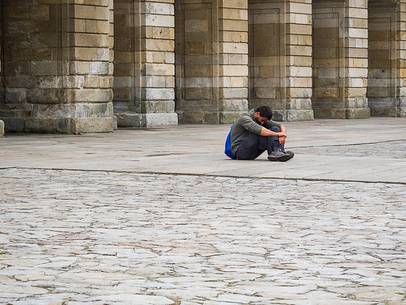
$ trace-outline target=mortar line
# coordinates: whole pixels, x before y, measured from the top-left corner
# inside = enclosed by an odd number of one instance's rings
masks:
[[[366,180],[346,179],[313,178],[297,177],[259,177],[251,176],[210,174],[188,173],[171,172],[147,171],[137,171],[115,170],[106,170],[102,169],[98,170],[96,169],[54,168],[19,167],[13,166],[11,167],[0,167],[0,171],[3,170],[13,169],[28,170],[60,171],[87,172],[96,172],[113,173],[122,174],[145,175],[179,176],[205,177],[212,178],[221,178],[244,179],[272,180],[302,181],[315,182],[327,182],[350,183],[380,184],[401,185],[405,185],[406,187],[406,182],[396,181],[370,181]]]

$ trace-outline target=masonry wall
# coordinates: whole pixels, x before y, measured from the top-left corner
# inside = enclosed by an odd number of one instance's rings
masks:
[[[286,113],[285,119],[290,121],[305,120],[312,120],[314,117],[312,106],[312,27],[312,0],[285,0],[286,14],[286,24],[287,28],[286,32],[287,38],[287,90]]]
[[[1,11],[2,53],[2,86],[0,110],[0,116],[5,122],[8,129],[19,131],[24,131],[24,118],[29,116],[32,112],[33,106],[28,103],[30,90],[33,86],[33,80],[30,73],[38,74],[38,61],[40,54],[32,53],[31,42],[34,36],[33,27],[34,20],[30,19],[30,4],[26,1],[4,1],[1,4],[2,13]],[[50,61],[58,57],[55,51],[50,48],[45,48],[45,52],[42,53],[42,57],[48,60],[49,67],[53,66],[54,74],[56,74],[57,61]],[[30,65],[32,60],[33,66]],[[39,44],[42,42],[37,40]]]
[[[3,64],[4,66],[4,40],[5,40],[3,32],[4,32],[4,25],[5,21],[4,16],[4,2],[3,2],[1,3],[0,4],[0,112],[3,107],[4,107],[5,99],[5,86],[4,69]],[[4,122],[1,123],[4,125]]]
[[[345,1],[329,1],[313,0],[313,97],[312,101],[316,118],[324,118],[340,116],[339,112],[345,107],[344,93],[345,87]]]
[[[136,101],[140,99],[140,83],[141,68],[140,64],[141,48],[141,21],[140,2],[132,0],[114,0],[114,33],[113,37],[114,41],[113,47],[114,53],[114,77],[113,81],[114,105],[114,111],[118,116],[132,108],[136,108]],[[124,123],[120,121],[120,124]]]
[[[218,8],[219,14],[218,18],[219,28],[219,65],[218,69],[219,81],[219,123],[231,123],[243,112],[248,111],[248,13],[248,0],[219,0]]]
[[[397,65],[399,81],[398,95],[399,99],[397,106],[397,116],[406,117],[406,0],[400,0],[398,4],[397,15],[397,34],[396,36],[399,41],[398,47],[398,51],[397,55],[398,61]]]
[[[268,105],[274,110],[275,118],[281,118],[285,117],[284,111],[286,107],[286,41],[285,10],[284,1],[268,1],[254,0],[249,2],[249,54],[250,82],[249,107],[254,108],[263,105]]]
[[[113,131],[115,117],[119,126],[140,127],[166,126],[180,123],[230,123],[243,112],[258,105],[269,105],[274,109],[276,120],[311,120],[314,116],[320,118],[367,118],[371,114],[381,116],[405,116],[406,100],[406,34],[406,0],[177,0],[73,0],[2,0],[0,18],[0,116],[9,131],[59,132],[72,133]]]
[[[2,3],[4,12],[1,22],[4,35],[4,61],[5,97],[1,109],[0,117],[4,119],[7,129],[11,131],[58,132],[71,133],[112,131],[113,121],[111,81],[109,59],[108,33],[109,29],[108,18],[109,0],[97,0],[93,6],[87,5],[71,4],[64,1],[14,1],[6,0]]]
[[[218,26],[216,13],[217,9],[217,1],[205,0],[198,1],[182,0],[176,2],[176,89],[176,108],[181,123],[219,123],[218,91],[216,69],[215,69],[218,62],[217,54]]]
[[[369,0],[369,34],[368,57],[368,95],[369,105],[374,116],[396,116],[398,99],[397,96],[398,82],[398,78],[396,74],[398,44],[396,29],[397,25],[397,5],[391,1],[379,0]]]

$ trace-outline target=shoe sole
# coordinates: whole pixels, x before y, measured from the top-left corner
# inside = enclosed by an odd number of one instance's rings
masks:
[[[294,153],[290,152],[288,154],[280,157],[268,157],[269,162],[270,161],[277,162],[285,162],[293,158],[294,157]]]

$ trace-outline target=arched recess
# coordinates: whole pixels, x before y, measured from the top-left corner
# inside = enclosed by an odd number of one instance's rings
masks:
[[[344,118],[345,116],[345,17],[345,1],[341,0],[313,0],[313,93],[312,102],[315,118]]]
[[[219,123],[219,95],[217,81],[219,59],[218,58],[218,15],[217,0],[177,0],[176,3],[176,74],[176,109],[181,123]]]
[[[286,101],[287,97],[286,70],[286,44],[285,1],[281,0],[249,0],[249,107],[254,108],[263,105],[268,105],[274,110],[274,118],[281,120],[286,119],[286,112],[287,108]]]
[[[38,5],[36,1],[2,0],[0,6],[1,57],[1,83],[0,106],[0,118],[5,121],[6,129],[10,131],[42,130],[53,129],[52,123],[44,121],[49,113],[48,109],[59,102],[62,96],[63,54],[62,28],[64,22],[62,1],[56,1],[52,4]]]
[[[399,36],[399,16],[400,6],[399,1],[391,0],[369,0],[369,24],[368,31],[369,35],[368,52],[368,89],[367,94],[372,116],[397,116],[400,110],[399,105],[400,86],[399,81],[399,56],[400,48],[398,36]]]
[[[40,1],[36,0],[2,0],[1,5],[1,18],[0,22],[2,34],[2,90],[0,106],[0,119],[4,120],[6,129],[10,131],[22,131],[55,133],[110,132],[113,128],[113,117],[110,67],[109,62],[110,58],[108,42],[109,30],[109,1],[99,5],[73,3],[69,0]]]
[[[141,66],[142,62],[141,43],[141,5],[140,0],[114,0],[114,59],[113,88],[113,98],[114,112],[118,119],[118,126],[123,127],[143,126],[141,122],[134,122],[134,120],[140,121],[141,105]],[[135,116],[130,116],[132,112]]]

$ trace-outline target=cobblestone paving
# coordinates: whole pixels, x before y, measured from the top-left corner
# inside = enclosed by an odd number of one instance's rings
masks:
[[[222,178],[187,176],[149,175],[97,172],[28,170],[9,169],[0,171],[0,304],[58,304],[62,305],[93,304],[178,305],[295,304],[370,305],[406,304],[406,185],[401,185]]]

